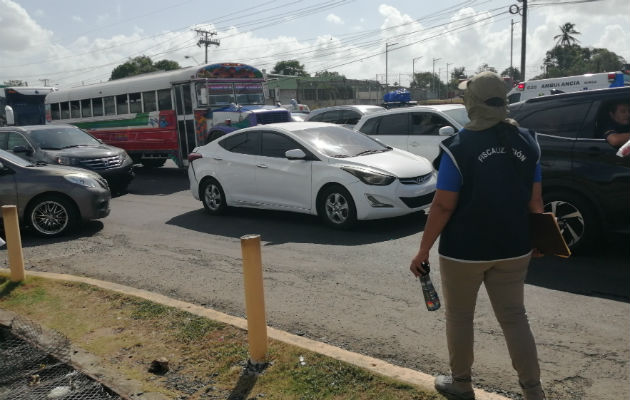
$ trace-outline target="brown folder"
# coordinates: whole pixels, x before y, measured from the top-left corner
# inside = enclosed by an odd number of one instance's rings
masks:
[[[532,248],[536,248],[542,253],[546,255],[554,255],[562,257],[569,257],[571,253],[563,237],[555,217],[551,212],[546,213],[534,213],[530,214],[530,228]]]

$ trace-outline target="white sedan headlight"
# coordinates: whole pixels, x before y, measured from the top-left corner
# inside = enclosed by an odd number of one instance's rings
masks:
[[[73,174],[69,175],[65,175],[64,178],[70,182],[79,185],[86,187],[95,188],[99,186],[98,182],[93,178],[86,175],[80,174]]]
[[[366,170],[348,166],[344,166],[346,167],[341,167],[341,169],[355,176],[360,179],[364,183],[370,185],[382,186],[386,186],[392,183],[396,178],[392,176],[383,174],[373,171]]]

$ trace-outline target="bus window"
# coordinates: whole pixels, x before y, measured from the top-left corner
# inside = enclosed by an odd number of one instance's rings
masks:
[[[228,83],[223,84],[208,84],[209,91],[209,95],[210,105],[228,105],[235,102],[233,90],[233,85]]]
[[[103,102],[102,98],[95,98],[93,99],[92,100],[93,112],[93,116],[103,116]]]
[[[81,116],[84,117],[90,117],[92,116],[91,105],[90,99],[83,99],[85,100],[81,100]]]
[[[55,104],[51,104],[51,116],[53,120],[59,120],[61,117],[60,112],[59,103],[53,103]]]
[[[116,98],[116,106],[117,114],[119,115],[124,114],[128,114],[129,112],[127,94],[123,94],[121,95],[117,95]]]
[[[116,114],[115,101],[114,96],[104,97],[104,107],[105,115],[114,115]]]
[[[62,102],[61,104],[60,102],[61,110],[61,119],[66,119],[70,118],[69,103],[70,102]]]
[[[77,100],[70,102],[70,118],[80,118],[80,102]]]
[[[141,113],[142,111],[141,95],[139,91],[135,93],[130,93],[129,96],[129,101],[130,113]]]
[[[158,101],[158,109],[161,110],[171,110],[173,109],[170,89],[163,89],[157,91]]]
[[[142,93],[143,104],[145,113],[148,112],[157,111],[156,96],[155,91],[148,91]]]

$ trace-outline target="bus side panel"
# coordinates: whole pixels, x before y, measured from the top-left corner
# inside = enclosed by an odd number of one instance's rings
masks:
[[[144,151],[151,152],[158,150],[171,150],[176,152],[178,149],[178,137],[175,113],[174,109],[149,114],[149,118],[145,121],[141,118],[134,120],[118,120],[80,123],[74,123],[79,127],[87,130],[93,135],[107,144],[122,148],[129,152],[140,153]]]

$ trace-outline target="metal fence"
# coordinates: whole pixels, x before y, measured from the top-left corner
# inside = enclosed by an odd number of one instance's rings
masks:
[[[70,360],[71,350],[69,340],[59,333],[48,330],[44,331],[39,325],[20,317],[15,317],[9,329],[0,325],[0,400],[35,400],[39,399],[80,400],[121,399],[121,397],[95,380],[76,370],[68,364]]]

